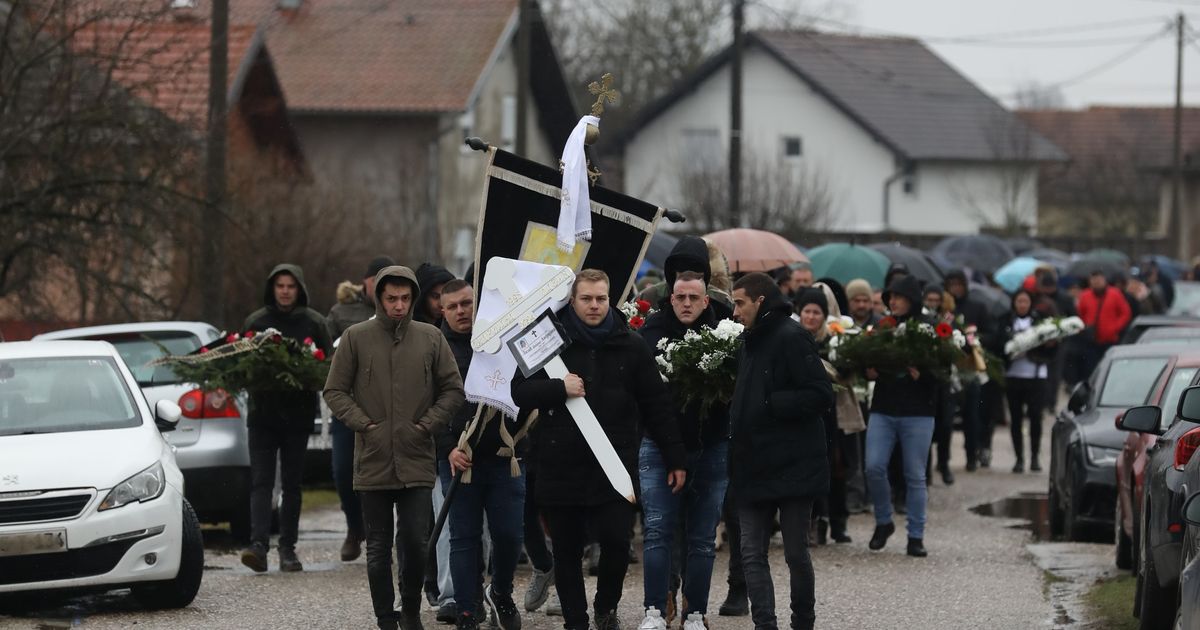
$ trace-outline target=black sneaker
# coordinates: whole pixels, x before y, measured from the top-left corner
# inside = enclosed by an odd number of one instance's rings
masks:
[[[939,471],[944,485],[949,486],[953,485],[955,481],[955,478],[952,472],[948,466],[940,467]]]
[[[890,522],[884,525],[877,525],[869,543],[869,549],[876,551],[881,550],[886,544],[887,540],[895,531],[895,524]]]
[[[457,616],[456,621],[456,630],[477,630],[480,628],[477,617],[470,612],[465,612]]]
[[[923,540],[919,538],[910,538],[908,540],[907,548],[906,552],[908,556],[923,558],[928,555],[926,550],[923,545]]]
[[[1041,464],[1036,456],[1031,459],[1030,471],[1035,472],[1040,472],[1043,470]]]
[[[267,556],[267,547],[261,543],[252,543],[250,546],[242,550],[240,556],[242,564],[259,573],[268,571]]]
[[[979,457],[979,465],[983,468],[990,468],[992,454],[990,448],[985,448],[980,450]]]
[[[595,622],[596,630],[621,630],[621,626],[619,620],[618,615],[616,611],[608,611],[610,612],[596,614]]]
[[[407,606],[403,606],[399,618],[399,630],[423,630],[423,625],[421,621],[419,606]]]
[[[460,617],[456,603],[449,602],[439,607],[436,615],[436,619],[439,623],[450,624],[454,624],[458,622]],[[471,615],[466,615],[470,617]]]
[[[294,548],[280,548],[278,551],[281,572],[299,572],[303,570],[303,566],[296,554]]]
[[[397,614],[390,616],[377,618],[377,627],[381,630],[399,630],[399,623]]]
[[[489,584],[484,592],[484,598],[496,620],[500,630],[520,630],[522,623],[520,614],[510,594],[496,592],[493,585]]]

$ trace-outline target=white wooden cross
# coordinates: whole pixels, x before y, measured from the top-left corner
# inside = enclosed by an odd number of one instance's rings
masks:
[[[516,283],[517,261],[493,256],[488,262],[481,293],[481,312],[475,323],[471,347],[478,353],[494,355],[500,352],[509,352],[506,342],[543,312],[548,301],[561,306],[568,298],[576,276],[568,267],[541,265],[541,283],[531,291],[522,292]],[[636,501],[632,480],[596,417],[584,398],[568,398],[565,405],[601,466],[612,487],[622,496],[632,503]],[[489,289],[498,292],[508,306],[499,316],[487,321],[483,319],[483,302]],[[570,373],[560,356],[556,356],[543,367],[551,379],[564,379]],[[494,378],[490,385],[495,388]]]

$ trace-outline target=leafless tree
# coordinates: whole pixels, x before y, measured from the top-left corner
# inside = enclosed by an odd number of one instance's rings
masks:
[[[116,3],[102,0],[12,0],[0,3],[0,235],[0,298],[19,305],[22,315],[70,317],[86,320],[151,311],[169,312],[172,297],[158,278],[172,263],[171,232],[195,207],[188,164],[198,148],[190,133],[162,111],[149,106],[144,98],[191,60],[183,56],[163,56],[146,43],[145,25],[169,18],[167,3],[135,0]],[[61,303],[70,303],[74,311],[63,311]]]
[[[774,232],[795,240],[826,230],[831,225],[836,206],[836,199],[825,174],[819,167],[777,159],[773,160],[763,159],[750,151],[743,158],[743,167],[740,205],[743,224],[735,226],[729,223],[728,209],[729,189],[726,166],[723,161],[715,161],[680,172],[679,181],[690,222],[694,221],[693,230],[703,233],[733,227],[749,227]]]

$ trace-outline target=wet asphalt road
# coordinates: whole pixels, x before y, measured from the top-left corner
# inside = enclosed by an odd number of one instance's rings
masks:
[[[1020,520],[977,515],[969,508],[1024,493],[1046,493],[1046,473],[1015,475],[1009,471],[1014,460],[1005,427],[996,429],[994,466],[970,474],[962,470],[961,436],[954,452],[957,483],[949,488],[936,479],[931,488],[926,543],[930,556],[920,560],[904,556],[903,516],[897,516],[897,533],[882,552],[869,552],[865,546],[874,525],[870,513],[851,517],[852,544],[825,546],[812,551],[817,579],[817,624],[818,628],[891,629],[899,628],[1096,629],[1087,619],[1078,597],[1097,576],[1111,570],[1111,545],[1039,543]],[[204,583],[193,605],[179,611],[144,611],[119,593],[73,599],[14,617],[0,615],[0,629],[40,629],[78,627],[88,629],[132,628],[373,629],[364,559],[342,564],[337,555],[343,534],[343,520],[336,508],[305,512],[298,551],[307,569],[302,574],[280,574],[271,555],[272,571],[258,576],[240,565],[234,551],[220,542],[217,532],[209,536]],[[727,553],[719,553],[709,608],[711,629],[753,628],[750,619],[718,617],[715,610],[726,594]],[[631,566],[620,610],[624,628],[636,628],[641,618],[642,572],[640,564]],[[787,579],[779,538],[771,556],[780,611],[787,607]],[[524,615],[524,628],[538,630],[561,627],[561,620],[537,612]],[[519,604],[531,570],[525,564],[518,570],[516,598]],[[425,611],[425,628],[450,628],[436,623],[432,610]],[[1048,584],[1044,569],[1066,579]]]

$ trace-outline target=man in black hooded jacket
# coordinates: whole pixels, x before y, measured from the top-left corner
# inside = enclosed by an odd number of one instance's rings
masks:
[[[417,309],[413,316],[416,321],[427,323],[440,328],[443,317],[440,299],[443,286],[456,278],[445,267],[429,262],[425,262],[420,265],[415,272],[421,292],[414,304]]]
[[[812,629],[815,623],[815,580],[808,550],[808,531],[814,498],[829,491],[830,473],[823,418],[834,402],[832,384],[820,358],[814,338],[791,318],[792,307],[770,276],[754,272],[738,280],[734,286],[735,317],[747,327],[739,359],[738,375],[730,409],[732,443],[730,487],[737,500],[744,570],[756,630],[774,630],[778,627],[768,555],[772,524],[778,511],[785,557],[790,572],[791,626],[795,630]]]
[[[295,553],[301,504],[301,482],[304,456],[315,418],[319,413],[319,400],[317,391],[251,392],[247,420],[251,470],[251,545],[241,552],[242,563],[258,572],[266,572],[271,520],[271,500],[274,486],[277,454],[280,463],[282,491],[279,513],[279,556],[281,571],[301,571],[302,566]],[[265,287],[264,306],[247,317],[242,330],[260,332],[273,328],[286,337],[302,343],[309,340],[330,357],[333,349],[324,317],[308,306],[309,300],[302,270],[297,265],[280,264],[270,272]]]
[[[718,321],[732,317],[732,301],[728,294],[712,286],[712,272],[707,242],[703,238],[694,236],[683,236],[674,246],[664,262],[664,282],[657,283],[643,290],[638,297],[647,301],[660,310],[669,309],[671,296],[678,273],[685,271],[701,273],[713,308]]]
[[[963,429],[967,463],[966,470],[971,473],[981,464],[985,467],[990,466],[990,424],[987,419],[982,385],[976,380],[963,384],[962,403]],[[969,293],[969,285],[966,274],[960,270],[954,270],[945,275],[944,289],[955,298],[955,317],[961,317],[965,326],[976,326],[977,335],[986,349],[996,342],[997,324],[988,312],[987,306]]]

